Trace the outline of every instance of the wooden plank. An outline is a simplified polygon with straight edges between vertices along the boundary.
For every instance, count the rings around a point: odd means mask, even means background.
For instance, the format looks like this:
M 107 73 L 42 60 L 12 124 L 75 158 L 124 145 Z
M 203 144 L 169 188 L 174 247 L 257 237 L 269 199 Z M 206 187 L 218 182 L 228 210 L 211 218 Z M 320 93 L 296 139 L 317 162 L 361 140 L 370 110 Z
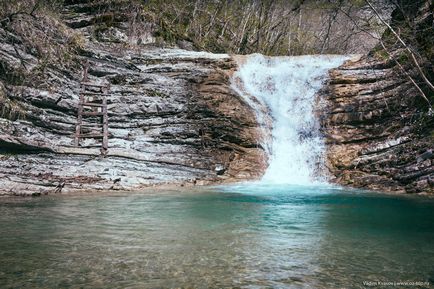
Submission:
M 87 102 L 83 103 L 83 106 L 98 107 L 103 107 L 103 104 L 99 103 L 96 103 Z
M 81 129 L 86 128 L 94 128 L 92 127 L 100 129 L 103 128 L 97 123 L 82 123 L 81 127 L 83 128 Z
M 91 133 L 87 134 L 81 134 L 77 137 L 82 138 L 103 138 L 104 136 L 104 134 L 102 133 Z
M 85 91 L 81 92 L 85 95 L 98 96 L 108 96 L 108 94 L 104 94 L 100 92 L 92 92 Z
M 93 83 L 89 82 L 88 75 L 89 61 L 86 61 L 83 68 L 83 78 L 81 85 L 80 101 L 78 107 L 78 112 L 75 139 L 75 145 L 79 147 L 80 139 L 87 138 L 102 138 L 102 144 L 101 153 L 105 156 L 108 150 L 108 139 L 109 135 L 108 128 L 108 118 L 107 97 L 109 96 L 110 84 L 106 85 Z M 101 121 L 103 123 L 83 123 L 83 116 L 102 116 Z M 100 88 L 100 92 L 96 91 L 85 91 L 89 88 Z M 91 133 L 82 133 L 83 128 L 90 129 Z M 96 132 L 94 130 L 100 128 L 102 124 L 102 133 Z M 92 111 L 88 111 L 90 106 Z M 101 111 L 97 110 L 101 107 Z M 88 109 L 85 111 L 85 106 Z
M 91 111 L 93 112 L 83 112 L 82 115 L 85 116 L 103 116 L 103 112 L 95 112 Z
M 107 104 L 107 100 L 105 96 L 104 96 L 102 101 L 103 108 L 102 106 L 103 116 L 103 137 L 102 146 L 104 156 L 107 153 L 108 149 L 108 117 Z
M 84 62 L 83 71 L 83 77 L 82 82 L 87 82 L 88 80 L 88 70 L 90 65 L 89 60 L 86 60 L 85 64 Z
M 101 148 L 101 144 L 97 143 L 98 144 L 83 145 L 80 146 L 80 148 L 85 149 L 90 149 Z
M 78 112 L 76 128 L 75 141 L 75 146 L 79 146 L 79 136 L 81 132 L 82 119 L 83 107 L 82 105 L 84 101 L 84 97 L 81 93 L 80 95 L 80 98 L 78 106 Z

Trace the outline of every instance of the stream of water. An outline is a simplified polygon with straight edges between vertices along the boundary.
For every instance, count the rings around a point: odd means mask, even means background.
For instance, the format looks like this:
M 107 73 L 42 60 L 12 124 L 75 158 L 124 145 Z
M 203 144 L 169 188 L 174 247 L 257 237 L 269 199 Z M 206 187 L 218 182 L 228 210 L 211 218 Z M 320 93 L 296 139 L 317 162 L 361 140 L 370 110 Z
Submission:
M 350 57 L 346 56 L 323 55 L 288 57 L 268 57 L 258 54 L 254 54 L 239 62 L 240 67 L 233 77 L 233 88 L 238 91 L 255 111 L 259 124 L 263 127 L 264 133 L 262 144 L 266 149 L 269 156 L 269 165 L 262 179 L 262 183 L 281 184 L 308 184 L 326 182 L 326 175 L 324 167 L 324 155 L 325 145 L 319 130 L 319 124 L 314 111 L 315 105 L 321 100 L 317 98 L 317 93 L 321 88 L 328 76 L 328 71 L 339 66 Z M 267 115 L 271 115 L 272 127 L 271 139 L 266 137 L 267 123 Z

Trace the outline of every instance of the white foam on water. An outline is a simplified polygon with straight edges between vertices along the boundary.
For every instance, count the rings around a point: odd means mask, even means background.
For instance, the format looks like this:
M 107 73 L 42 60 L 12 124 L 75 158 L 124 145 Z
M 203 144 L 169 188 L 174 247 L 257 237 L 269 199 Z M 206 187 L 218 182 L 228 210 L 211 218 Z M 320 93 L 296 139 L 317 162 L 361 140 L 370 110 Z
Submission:
M 346 56 L 323 55 L 288 57 L 268 57 L 258 54 L 253 54 L 240 64 L 239 70 L 234 74 L 232 81 L 233 88 L 238 91 L 255 111 L 259 124 L 265 129 L 266 112 L 263 107 L 267 107 L 273 120 L 272 129 L 272 140 L 265 138 L 261 141 L 269 156 L 268 167 L 261 182 L 279 184 L 309 184 L 326 182 L 324 170 L 324 158 L 325 144 L 319 129 L 319 123 L 314 112 L 314 107 L 317 101 L 317 93 L 324 83 L 328 76 L 328 71 L 339 66 L 350 57 Z

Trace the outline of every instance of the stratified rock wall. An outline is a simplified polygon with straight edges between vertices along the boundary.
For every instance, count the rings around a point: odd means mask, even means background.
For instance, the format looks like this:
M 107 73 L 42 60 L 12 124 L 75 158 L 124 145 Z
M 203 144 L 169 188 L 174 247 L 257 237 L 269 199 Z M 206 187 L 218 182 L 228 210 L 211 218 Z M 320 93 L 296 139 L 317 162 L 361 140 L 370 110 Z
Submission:
M 428 114 L 426 104 L 415 87 L 393 60 L 376 57 L 372 54 L 357 60 L 349 61 L 341 67 L 332 71 L 329 86 L 322 92 L 328 104 L 323 122 L 323 129 L 328 145 L 328 165 L 336 183 L 357 187 L 411 193 L 434 193 L 434 118 Z M 432 25 L 433 17 L 430 5 L 425 5 L 420 12 L 419 21 Z M 393 51 L 395 58 L 402 51 Z
M 143 20 L 130 1 L 117 1 L 67 0 L 60 20 L 42 16 L 16 15 L 12 22 L 2 22 L 0 28 L 0 194 L 39 194 L 55 192 L 119 189 L 130 190 L 152 185 L 171 184 L 204 184 L 257 179 L 263 174 L 267 160 L 264 151 L 258 143 L 261 133 L 252 110 L 230 86 L 229 76 L 237 66 L 230 56 L 155 47 L 152 25 Z M 321 93 L 326 105 L 318 107 L 328 146 L 327 161 L 332 180 L 342 185 L 400 192 L 433 192 L 434 172 L 433 117 L 428 115 L 418 92 L 392 61 L 369 55 L 347 63 L 331 72 L 330 82 Z M 100 156 L 100 145 L 97 140 L 87 139 L 80 148 L 73 145 L 79 95 L 82 65 L 86 59 L 90 62 L 90 81 L 111 85 L 109 101 L 109 149 L 107 157 Z M 432 25 L 432 4 L 417 20 Z M 89 121 L 89 129 L 83 132 L 93 132 Z
M 3 112 L 0 121 L 0 194 L 36 194 L 62 191 L 122 189 L 129 190 L 156 184 L 202 184 L 252 179 L 259 177 L 263 172 L 265 156 L 262 149 L 257 145 L 258 131 L 254 113 L 230 87 L 229 74 L 236 65 L 229 56 L 187 51 L 177 49 L 147 48 L 109 41 L 100 41 L 94 37 L 91 25 L 95 23 L 86 5 L 79 5 L 77 1 L 66 1 L 66 15 L 73 15 L 66 21 L 83 40 L 77 59 L 90 61 L 90 81 L 100 83 L 110 83 L 111 93 L 108 99 L 109 127 L 109 148 L 107 157 L 100 156 L 100 145 L 96 139 L 85 139 L 78 148 L 73 146 L 82 67 L 77 66 L 63 67 L 52 65 L 44 68 L 43 83 L 15 82 L 5 77 L 0 78 L 0 98 L 3 108 L 14 108 Z M 41 60 L 26 48 L 24 41 L 10 29 L 0 28 L 0 60 L 3 72 L 12 75 L 22 70 L 27 73 L 40 64 Z M 121 37 L 127 26 L 121 19 L 112 32 Z M 91 126 L 86 132 L 92 132 Z

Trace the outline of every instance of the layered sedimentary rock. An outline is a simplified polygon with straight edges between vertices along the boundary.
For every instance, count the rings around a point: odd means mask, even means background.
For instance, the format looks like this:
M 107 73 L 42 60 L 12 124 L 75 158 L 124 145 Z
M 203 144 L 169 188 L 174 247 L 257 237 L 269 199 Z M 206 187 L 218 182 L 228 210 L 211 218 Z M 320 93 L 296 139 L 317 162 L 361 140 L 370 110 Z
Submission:
M 169 184 L 205 184 L 255 179 L 263 174 L 268 159 L 260 145 L 261 133 L 253 111 L 230 86 L 230 75 L 237 66 L 230 56 L 160 48 L 153 37 L 154 24 L 142 20 L 129 1 L 106 1 L 68 0 L 58 22 L 43 16 L 17 15 L 13 20 L 0 23 L 0 194 L 40 194 L 54 192 L 102 190 L 130 190 L 152 185 Z M 433 192 L 434 176 L 433 118 L 426 113 L 426 105 L 412 83 L 401 73 L 395 62 L 371 54 L 349 62 L 330 73 L 330 80 L 321 95 L 325 102 L 318 110 L 327 144 L 327 165 L 334 182 L 355 187 L 402 192 Z M 85 139 L 79 148 L 73 145 L 79 98 L 82 64 L 86 59 L 90 62 L 89 81 L 110 85 L 109 110 L 109 149 L 106 158 L 100 155 L 101 144 L 96 139 Z M 432 11 L 419 16 L 419 23 L 432 23 Z M 86 133 L 93 132 L 95 119 L 88 119 Z M 188 49 L 190 43 L 181 43 Z
M 9 76 L 22 71 L 25 76 L 41 63 L 41 59 L 25 46 L 25 41 L 10 28 L 1 28 L 0 59 L 4 75 L 1 79 L 0 93 L 3 111 L 0 123 L 0 194 L 35 194 L 83 190 L 136 189 L 155 184 L 202 184 L 258 178 L 262 174 L 265 157 L 263 151 L 257 144 L 259 130 L 253 112 L 230 87 L 229 73 L 236 66 L 229 56 L 186 51 L 178 49 L 146 48 L 128 45 L 117 40 L 127 37 L 123 28 L 129 28 L 121 19 L 116 27 L 107 32 L 115 34 L 114 38 L 95 38 L 95 15 L 89 14 L 92 9 L 85 9 L 87 4 L 67 3 L 65 17 L 69 26 L 75 29 L 74 33 L 84 40 L 75 58 L 90 61 L 89 77 L 91 82 L 111 85 L 111 91 L 108 100 L 109 132 L 109 148 L 107 157 L 100 156 L 101 143 L 94 139 L 85 139 L 78 148 L 74 146 L 74 134 L 76 122 L 82 69 L 78 64 L 67 67 L 52 65 L 44 68 L 43 82 L 34 83 L 14 81 Z M 86 119 L 84 123 L 90 126 L 83 132 L 93 132 L 95 120 Z
M 323 130 L 328 142 L 328 166 L 337 183 L 364 188 L 412 193 L 432 193 L 434 188 L 434 118 L 428 111 L 428 105 L 407 75 L 411 75 L 418 81 L 418 72 L 411 60 L 407 61 L 404 73 L 395 60 L 404 54 L 402 49 L 395 49 L 386 57 L 372 53 L 357 60 L 349 61 L 344 65 L 330 73 L 331 79 L 323 94 L 328 106 L 324 111 Z M 419 10 L 415 22 L 416 32 L 430 31 L 433 19 L 430 3 L 426 2 Z M 428 44 L 432 35 L 428 34 L 421 41 Z
M 407 79 L 397 77 L 395 67 L 388 67 L 382 62 L 367 58 L 357 61 L 349 63 L 331 72 L 331 81 L 325 94 L 329 104 L 328 110 L 323 129 L 328 141 L 328 154 L 329 168 L 335 176 L 338 183 L 358 187 L 364 187 L 372 189 L 413 192 L 432 192 L 433 188 L 434 174 L 432 119 L 427 119 L 417 107 L 418 93 Z

